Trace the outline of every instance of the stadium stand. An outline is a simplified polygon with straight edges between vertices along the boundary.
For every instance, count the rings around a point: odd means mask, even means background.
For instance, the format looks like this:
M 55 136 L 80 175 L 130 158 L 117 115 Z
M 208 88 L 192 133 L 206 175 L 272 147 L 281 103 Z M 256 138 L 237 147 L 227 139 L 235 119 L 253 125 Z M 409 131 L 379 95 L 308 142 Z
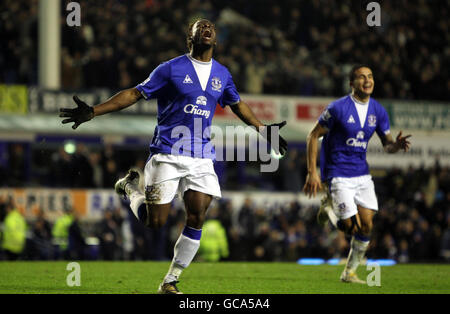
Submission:
M 231 69 L 236 84 L 241 92 L 269 94 L 339 96 L 347 91 L 347 84 L 343 84 L 348 69 L 354 62 L 371 64 L 378 82 L 375 94 L 378 98 L 449 100 L 450 82 L 448 72 L 441 69 L 449 68 L 449 34 L 448 6 L 446 0 L 382 1 L 382 26 L 368 32 L 369 26 L 363 27 L 367 13 L 363 5 L 365 1 L 336 2 L 332 1 L 263 0 L 256 6 L 246 1 L 189 1 L 173 0 L 123 1 L 111 0 L 96 2 L 80 1 L 83 14 L 82 33 L 64 24 L 62 32 L 62 84 L 65 89 L 104 87 L 116 90 L 133 86 L 144 80 L 156 65 L 185 51 L 185 25 L 199 14 L 217 22 L 220 43 L 216 52 L 216 58 Z M 32 85 L 37 84 L 37 0 L 22 2 L 6 0 L 0 4 L 1 12 L 0 35 L 8 44 L 0 49 L 0 83 L 16 83 Z

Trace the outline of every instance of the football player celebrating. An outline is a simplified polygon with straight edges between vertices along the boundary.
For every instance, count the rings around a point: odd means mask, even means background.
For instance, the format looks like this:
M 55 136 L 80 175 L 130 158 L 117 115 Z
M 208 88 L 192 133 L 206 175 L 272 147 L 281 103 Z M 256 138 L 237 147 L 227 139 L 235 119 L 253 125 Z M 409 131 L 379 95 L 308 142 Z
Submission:
M 345 268 L 340 278 L 342 282 L 366 283 L 357 277 L 356 270 L 368 247 L 373 224 L 372 223 L 374 215 L 378 209 L 378 205 L 373 182 L 369 172 L 369 168 L 366 158 L 367 145 L 375 131 L 378 135 L 386 152 L 395 153 L 401 150 L 408 151 L 411 143 L 407 140 L 411 135 L 403 136 L 401 131 L 394 141 L 390 132 L 390 126 L 387 112 L 377 101 L 370 97 L 374 88 L 374 79 L 371 69 L 364 65 L 356 65 L 351 69 L 350 78 L 351 94 L 331 103 L 322 114 L 307 137 L 307 167 L 308 173 L 303 190 L 309 197 L 314 196 L 322 187 L 322 181 L 327 189 L 327 195 L 323 200 L 317 216 L 319 224 L 324 225 L 329 220 L 339 229 L 352 237 L 350 250 Z M 318 141 L 319 137 L 323 137 L 320 155 L 321 179 L 316 171 L 316 163 L 318 152 Z
M 277 153 L 286 154 L 287 142 L 280 136 L 278 131 L 286 122 L 263 126 L 246 103 L 241 100 L 228 69 L 212 58 L 216 40 L 216 30 L 214 24 L 204 19 L 200 19 L 189 25 L 187 36 L 188 54 L 182 55 L 159 65 L 144 82 L 131 89 L 123 90 L 105 102 L 93 107 L 87 105 L 75 96 L 74 99 L 78 106 L 74 109 L 61 109 L 60 117 L 66 117 L 63 123 L 74 122 L 73 129 L 97 116 L 120 110 L 132 105 L 142 98 L 149 99 L 156 98 L 158 106 L 157 125 L 150 146 L 150 156 L 144 170 L 145 192 L 138 189 L 139 173 L 132 170 L 115 184 L 116 193 L 129 197 L 131 210 L 142 223 L 153 228 L 160 228 L 166 223 L 173 199 L 177 194 L 184 200 L 186 211 L 186 225 L 175 245 L 173 259 L 168 272 L 157 292 L 164 294 L 180 294 L 177 285 L 180 274 L 192 261 L 199 247 L 206 212 L 213 198 L 221 197 L 220 187 L 213 167 L 214 151 L 211 147 L 209 130 L 217 103 L 223 107 L 228 106 L 245 123 L 256 128 L 269 142 Z

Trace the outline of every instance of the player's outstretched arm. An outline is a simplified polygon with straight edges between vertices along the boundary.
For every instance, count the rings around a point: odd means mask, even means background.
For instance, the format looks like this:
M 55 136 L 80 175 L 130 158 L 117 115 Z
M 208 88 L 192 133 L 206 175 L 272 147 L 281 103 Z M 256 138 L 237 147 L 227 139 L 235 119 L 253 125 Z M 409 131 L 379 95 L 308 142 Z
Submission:
M 318 139 L 324 135 L 329 131 L 323 127 L 317 122 L 313 128 L 308 135 L 307 140 L 307 175 L 304 187 L 303 188 L 304 193 L 310 198 L 311 196 L 315 197 L 320 190 L 322 189 L 321 180 L 316 167 L 318 152 Z
M 75 95 L 73 98 L 78 108 L 60 108 L 60 113 L 59 117 L 68 118 L 61 121 L 64 124 L 74 122 L 72 128 L 75 129 L 81 124 L 90 120 L 97 116 L 112 112 L 118 111 L 130 106 L 137 102 L 142 96 L 140 92 L 135 88 L 132 88 L 121 91 L 109 99 L 107 101 L 96 106 L 89 106 Z
M 396 153 L 400 150 L 402 150 L 406 152 L 408 151 L 410 147 L 410 142 L 407 140 L 412 136 L 410 135 L 402 136 L 402 131 L 400 131 L 396 138 L 396 141 L 394 141 L 391 134 L 390 133 L 381 138 L 381 139 L 385 152 L 390 153 Z
M 286 121 L 279 123 L 272 124 L 268 125 L 264 125 L 261 121 L 259 121 L 249 106 L 244 101 L 240 101 L 237 104 L 230 106 L 232 111 L 245 123 L 250 126 L 254 126 L 262 136 L 264 136 L 269 143 L 272 143 L 271 134 L 272 136 L 272 128 L 277 128 L 276 133 L 278 133 L 279 139 L 279 147 L 274 147 L 272 146 L 274 150 L 282 155 L 286 154 L 287 148 L 287 143 L 285 139 L 279 134 L 279 130 L 286 125 Z

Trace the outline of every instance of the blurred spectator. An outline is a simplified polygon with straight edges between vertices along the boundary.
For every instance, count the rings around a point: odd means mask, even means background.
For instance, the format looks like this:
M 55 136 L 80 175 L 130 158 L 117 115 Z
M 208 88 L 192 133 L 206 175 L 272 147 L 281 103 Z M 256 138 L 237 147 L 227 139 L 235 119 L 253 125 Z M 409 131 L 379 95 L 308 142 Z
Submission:
M 50 178 L 53 186 L 60 187 L 69 187 L 73 186 L 73 178 L 72 173 L 74 172 L 73 168 L 72 159 L 70 155 L 64 150 L 64 147 L 60 147 L 56 153 L 56 151 L 52 154 L 50 168 Z
M 113 187 L 115 183 L 118 179 L 118 175 L 117 177 L 118 172 L 117 165 L 115 161 L 111 159 L 108 159 L 104 165 L 106 166 L 104 171 L 103 174 L 103 186 L 106 187 Z
M 55 247 L 57 249 L 55 258 L 69 259 L 68 245 L 69 247 L 69 231 L 70 227 L 74 220 L 71 209 L 67 207 L 64 211 L 63 215 L 57 218 L 53 226 L 52 231 L 52 236 Z
M 252 201 L 250 198 L 246 198 L 242 207 L 239 212 L 238 219 L 240 233 L 239 237 L 241 241 L 240 244 L 243 247 L 242 250 L 243 255 L 241 257 L 242 260 L 246 260 L 250 259 L 253 249 L 253 241 L 255 234 L 255 223 Z
M 284 236 L 277 230 L 271 230 L 269 223 L 262 223 L 260 227 L 259 231 L 254 243 L 254 248 L 253 252 L 255 260 L 268 261 L 283 261 L 283 245 L 282 241 Z
M 447 227 L 444 233 L 443 234 L 440 244 L 441 249 L 440 254 L 443 257 L 446 262 L 450 262 L 450 214 L 448 214 L 447 217 Z
M 23 216 L 17 209 L 12 199 L 8 199 L 5 204 L 6 214 L 3 224 L 3 228 L 1 246 L 5 254 L 6 260 L 17 260 L 21 255 L 25 248 L 26 240 L 26 234 L 27 224 Z
M 92 170 L 92 175 L 93 175 L 92 179 L 93 183 L 93 187 L 99 188 L 103 187 L 103 168 L 101 164 L 101 154 L 97 152 L 91 152 L 89 155 L 89 160 Z
M 120 226 L 114 221 L 113 216 L 112 210 L 106 209 L 104 211 L 104 218 L 100 223 L 98 227 L 98 235 L 100 242 L 100 252 L 102 259 L 107 260 L 113 260 L 118 259 L 119 255 L 119 248 L 120 250 L 119 242 Z
M 72 214 L 73 220 L 69 227 L 68 234 L 68 258 L 72 260 L 82 260 L 88 258 L 87 250 L 87 246 L 80 223 L 79 216 L 78 212 L 76 210 L 72 210 Z
M 9 182 L 12 186 L 20 187 L 25 185 L 27 181 L 27 173 L 29 169 L 27 169 L 26 150 L 25 152 L 27 144 L 13 143 L 15 144 L 11 144 L 9 152 L 9 164 L 7 170 L 7 175 Z
M 121 233 L 122 237 L 121 246 L 123 256 L 122 256 L 124 260 L 128 260 L 132 259 L 133 255 L 134 247 L 133 232 L 132 234 L 130 219 L 124 219 L 122 224 L 121 227 Z M 128 213 L 129 215 L 133 215 L 130 210 Z
M 398 255 L 397 259 L 399 263 L 407 263 L 410 261 L 409 252 L 409 248 L 408 241 L 405 239 L 401 239 L 400 241 Z
M 379 258 L 394 259 L 397 257 L 397 248 L 394 240 L 391 234 L 387 233 L 383 235 L 383 238 L 381 243 L 380 243 L 378 251 L 375 255 Z
M 281 159 L 280 167 L 281 169 L 283 180 L 283 190 L 292 192 L 297 193 L 301 193 L 303 186 L 303 172 L 305 164 L 302 162 L 301 157 L 297 149 L 294 148 L 288 151 L 288 154 L 285 158 Z
M 44 260 L 53 259 L 52 234 L 51 226 L 48 220 L 46 219 L 44 211 L 39 208 L 36 219 L 33 226 L 32 240 L 33 246 L 35 250 L 36 258 L 40 260 Z
M 393 258 L 403 263 L 449 260 L 450 253 L 449 235 L 450 189 L 450 167 L 436 164 L 430 168 L 411 166 L 405 169 L 394 168 L 385 170 L 385 176 L 374 176 L 375 186 L 379 192 L 379 203 L 380 209 L 374 219 L 373 241 L 367 254 L 367 258 Z M 328 258 L 340 258 L 348 253 L 348 239 L 341 233 L 328 226 L 322 229 L 317 225 L 315 215 L 317 208 L 303 204 L 298 201 L 273 201 L 268 193 L 264 200 L 251 198 L 250 194 L 239 207 L 232 199 L 222 199 L 215 205 L 220 208 L 217 218 L 225 230 L 229 248 L 229 256 L 224 260 L 287 260 L 294 261 L 300 257 L 313 256 Z M 115 245 L 118 253 L 105 254 L 106 258 L 120 259 L 161 260 L 171 259 L 172 247 L 183 227 L 185 221 L 184 206 L 178 199 L 170 213 L 167 225 L 158 232 L 142 226 L 132 214 L 124 221 L 116 208 L 107 219 L 109 226 L 111 221 L 116 225 L 114 229 Z M 123 166 L 110 173 L 112 178 L 120 177 L 119 171 L 127 167 L 137 165 L 142 166 L 143 162 L 142 157 L 130 158 L 131 152 L 126 150 L 116 151 L 106 149 L 107 154 L 115 157 L 107 159 Z M 68 231 L 73 219 L 69 212 L 66 216 L 59 218 L 51 229 L 54 239 L 64 252 L 67 248 Z M 46 217 L 41 216 L 34 224 L 32 236 L 38 241 L 47 237 L 48 224 L 39 222 Z M 76 233 L 80 240 L 86 229 L 91 236 L 102 236 L 92 230 L 104 230 L 92 227 L 90 222 L 79 221 L 78 225 L 79 229 Z M 60 156 L 69 169 L 73 157 L 60 151 L 54 156 Z M 39 251 L 21 255 L 26 258 L 36 259 L 45 258 L 37 255 Z M 0 217 L 5 215 L 1 210 L 6 208 L 7 198 L 0 199 Z M 84 251 L 80 249 L 77 256 L 83 256 Z M 67 183 L 69 188 L 73 183 Z M 106 188 L 112 189 L 112 184 Z M 64 258 L 69 256 L 67 251 Z
M 75 152 L 72 156 L 73 162 L 72 160 L 73 182 L 73 186 L 75 187 L 90 188 L 94 187 L 93 177 L 94 171 L 88 157 L 89 153 L 88 149 L 86 145 L 82 143 L 77 143 Z
M 202 231 L 202 237 L 200 243 L 200 247 L 198 253 L 198 259 L 209 262 L 218 262 L 223 258 L 227 258 L 229 254 L 228 243 L 225 230 L 223 226 L 218 218 L 219 214 L 218 211 L 218 207 L 212 206 L 208 211 L 208 217 L 203 226 Z
M 4 220 L 7 214 L 6 209 L 7 211 L 8 204 L 8 200 L 6 195 L 0 195 L 0 224 L 3 223 Z

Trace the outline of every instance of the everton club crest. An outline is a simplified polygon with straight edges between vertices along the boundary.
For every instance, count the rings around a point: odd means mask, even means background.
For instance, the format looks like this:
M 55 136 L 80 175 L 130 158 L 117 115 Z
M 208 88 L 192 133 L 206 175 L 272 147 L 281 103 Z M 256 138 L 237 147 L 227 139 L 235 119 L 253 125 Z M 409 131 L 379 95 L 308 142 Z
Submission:
M 368 123 L 370 127 L 375 127 L 376 125 L 376 116 L 374 115 L 369 115 L 368 118 Z
M 222 84 L 220 78 L 216 77 L 213 77 L 212 80 L 212 90 L 214 91 L 221 92 Z

